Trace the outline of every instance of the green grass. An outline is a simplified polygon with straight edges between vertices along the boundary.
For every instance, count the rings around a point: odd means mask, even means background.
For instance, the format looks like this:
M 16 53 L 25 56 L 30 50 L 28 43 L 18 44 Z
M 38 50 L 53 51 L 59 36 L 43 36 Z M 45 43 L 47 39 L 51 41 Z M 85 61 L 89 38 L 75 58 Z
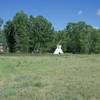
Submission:
M 100 55 L 77 55 L 68 54 L 64 55 L 58 56 L 53 55 L 49 55 L 25 56 L 26 55 L 20 56 L 0 56 L 0 100 L 100 100 Z

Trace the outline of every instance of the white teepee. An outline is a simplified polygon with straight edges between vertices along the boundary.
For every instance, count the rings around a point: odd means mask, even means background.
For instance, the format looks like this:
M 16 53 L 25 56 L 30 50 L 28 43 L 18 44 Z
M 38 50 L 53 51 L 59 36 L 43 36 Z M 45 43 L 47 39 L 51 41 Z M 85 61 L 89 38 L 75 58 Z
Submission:
M 61 45 L 57 45 L 57 47 L 55 51 L 54 50 L 54 54 L 63 54 L 63 52 L 61 48 Z

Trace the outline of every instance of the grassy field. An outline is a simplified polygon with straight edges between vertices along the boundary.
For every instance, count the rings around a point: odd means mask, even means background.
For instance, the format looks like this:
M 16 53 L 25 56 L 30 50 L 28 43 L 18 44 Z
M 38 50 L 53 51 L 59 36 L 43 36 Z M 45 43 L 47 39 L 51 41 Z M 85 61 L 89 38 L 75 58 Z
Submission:
M 52 55 L 24 56 L 0 56 L 0 100 L 100 100 L 100 55 L 79 55 L 65 54 L 67 55 L 56 56 Z

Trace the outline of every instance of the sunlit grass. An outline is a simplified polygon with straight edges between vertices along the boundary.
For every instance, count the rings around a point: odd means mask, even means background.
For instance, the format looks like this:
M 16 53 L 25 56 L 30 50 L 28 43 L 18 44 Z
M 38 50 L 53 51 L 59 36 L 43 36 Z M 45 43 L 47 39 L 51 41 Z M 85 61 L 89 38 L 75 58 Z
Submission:
M 27 56 L 0 56 L 0 100 L 100 100 L 100 55 L 80 55 L 64 54 L 66 55 L 57 56 L 53 55 Z

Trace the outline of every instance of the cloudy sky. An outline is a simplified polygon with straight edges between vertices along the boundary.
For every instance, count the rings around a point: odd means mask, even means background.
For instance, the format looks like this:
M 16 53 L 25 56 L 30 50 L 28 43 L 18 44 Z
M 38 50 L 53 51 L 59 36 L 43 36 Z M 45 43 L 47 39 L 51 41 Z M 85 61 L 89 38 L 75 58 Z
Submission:
M 17 12 L 21 10 L 25 11 L 28 15 L 32 14 L 33 16 L 42 15 L 48 19 L 48 20 L 52 22 L 56 30 L 63 29 L 69 21 L 70 22 L 75 21 L 73 22 L 80 21 L 86 21 L 88 25 L 89 24 L 90 24 L 96 27 L 100 27 L 100 0 L 0 0 L 0 17 L 4 19 L 6 21 L 12 18 L 15 14 Z

